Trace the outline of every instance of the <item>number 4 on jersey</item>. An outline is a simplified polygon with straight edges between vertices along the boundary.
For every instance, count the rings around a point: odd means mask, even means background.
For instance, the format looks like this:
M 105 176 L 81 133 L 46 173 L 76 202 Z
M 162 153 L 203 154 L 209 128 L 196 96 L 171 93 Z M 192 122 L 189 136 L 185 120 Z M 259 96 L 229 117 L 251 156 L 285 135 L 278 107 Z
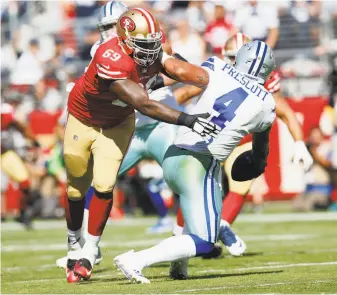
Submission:
M 237 88 L 217 98 L 214 104 L 213 109 L 214 110 L 212 114 L 213 116 L 211 120 L 214 124 L 218 125 L 222 130 L 225 126 L 227 121 L 231 122 L 236 116 L 236 111 L 243 102 L 248 96 L 248 94 L 243 88 Z

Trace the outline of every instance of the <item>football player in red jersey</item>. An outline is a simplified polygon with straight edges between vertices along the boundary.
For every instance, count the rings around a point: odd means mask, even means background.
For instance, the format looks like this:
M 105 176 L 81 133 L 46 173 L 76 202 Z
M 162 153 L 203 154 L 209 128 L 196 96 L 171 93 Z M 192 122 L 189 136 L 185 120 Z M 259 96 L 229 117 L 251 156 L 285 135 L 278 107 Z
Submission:
M 246 196 L 252 184 L 253 180 L 242 182 L 234 181 L 231 176 L 231 172 L 232 166 L 237 157 L 246 151 L 252 148 L 251 140 L 247 137 L 242 145 L 239 146 L 233 151 L 224 164 L 225 171 L 229 181 L 229 192 L 223 202 L 221 227 L 219 239 L 223 242 L 230 253 L 235 256 L 240 256 L 246 251 L 246 245 L 242 240 L 230 230 L 230 226 L 241 211 Z M 307 170 L 311 167 L 313 161 L 303 141 L 303 135 L 301 126 L 297 119 L 295 114 L 286 101 L 280 94 L 280 76 L 277 71 L 273 71 L 270 76 L 270 79 L 265 83 L 264 87 L 273 94 L 276 105 L 276 113 L 279 118 L 282 119 L 287 126 L 295 142 L 295 149 L 293 159 L 294 163 L 303 162 L 304 169 Z M 251 38 L 241 33 L 237 33 L 227 40 L 222 53 L 224 57 L 231 63 L 235 63 L 235 56 L 239 49 L 245 44 L 251 41 Z M 179 103 L 182 103 L 191 97 L 198 95 L 202 92 L 202 89 L 191 85 L 187 85 L 179 89 L 174 93 Z M 178 211 L 176 232 L 177 234 L 182 230 L 183 222 L 182 213 Z
M 10 179 L 18 183 L 22 196 L 20 200 L 20 214 L 17 220 L 24 225 L 26 229 L 31 229 L 32 225 L 31 223 L 34 214 L 36 213 L 35 202 L 32 198 L 30 192 L 30 182 L 29 173 L 25 164 L 21 158 L 14 149 L 15 145 L 11 133 L 11 129 L 18 130 L 28 139 L 31 140 L 34 146 L 38 147 L 39 145 L 30 129 L 26 127 L 20 122 L 15 119 L 15 109 L 9 100 L 7 104 L 6 102 L 1 103 L 1 171 L 5 173 Z M 10 98 L 16 100 L 21 98 L 19 93 L 12 92 L 7 94 L 13 96 Z
M 117 36 L 113 36 L 98 47 L 85 73 L 76 83 L 70 93 L 68 101 L 68 115 L 64 137 L 64 157 L 67 174 L 67 188 L 68 200 L 66 204 L 66 218 L 68 230 L 68 260 L 66 274 L 68 282 L 78 282 L 80 278 L 89 279 L 98 253 L 98 245 L 112 206 L 112 192 L 118 171 L 133 134 L 135 125 L 135 109 L 145 115 L 161 121 L 173 124 L 186 126 L 201 134 L 216 136 L 219 130 L 217 126 L 204 119 L 208 114 L 189 115 L 171 108 L 156 101 L 149 99 L 147 93 L 143 87 L 152 76 L 160 71 L 164 72 L 179 81 L 199 86 L 207 85 L 209 77 L 207 72 L 201 68 L 176 59 L 163 52 L 161 43 L 162 35 L 158 22 L 154 16 L 146 10 L 141 8 L 132 8 L 122 14 L 117 23 Z M 93 180 L 94 191 L 89 210 L 89 221 L 87 238 L 83 246 L 81 231 L 85 201 L 84 197 L 90 185 Z

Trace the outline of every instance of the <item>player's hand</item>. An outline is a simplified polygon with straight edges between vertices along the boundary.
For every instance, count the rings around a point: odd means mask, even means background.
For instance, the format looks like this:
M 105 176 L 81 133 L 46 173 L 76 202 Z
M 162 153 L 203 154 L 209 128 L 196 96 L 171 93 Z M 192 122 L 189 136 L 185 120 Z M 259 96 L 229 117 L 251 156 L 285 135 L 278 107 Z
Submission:
M 295 144 L 295 149 L 294 153 L 293 162 L 295 164 L 299 164 L 301 161 L 303 164 L 303 168 L 304 166 L 305 171 L 308 171 L 311 167 L 313 163 L 313 159 L 305 145 L 303 141 L 296 141 Z
M 206 136 L 209 135 L 214 138 L 217 138 L 219 133 L 221 130 L 221 128 L 207 119 L 210 115 L 211 114 L 206 113 L 205 114 L 201 114 L 189 115 L 193 117 L 194 117 L 193 123 L 191 129 L 202 136 Z
M 254 157 L 252 150 L 249 150 L 239 155 L 234 162 L 232 167 L 231 174 L 233 180 L 242 182 L 243 181 L 251 180 L 258 177 L 259 176 L 264 172 L 266 165 L 267 165 L 265 160 L 260 160 L 260 161 L 255 158 Z

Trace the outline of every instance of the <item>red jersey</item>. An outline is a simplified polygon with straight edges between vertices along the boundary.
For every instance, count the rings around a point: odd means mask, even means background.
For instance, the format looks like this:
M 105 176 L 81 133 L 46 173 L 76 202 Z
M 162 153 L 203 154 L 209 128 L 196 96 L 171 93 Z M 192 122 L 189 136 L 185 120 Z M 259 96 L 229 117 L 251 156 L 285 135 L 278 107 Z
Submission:
M 103 128 L 107 128 L 115 126 L 123 122 L 123 120 L 135 111 L 130 107 L 118 100 L 109 90 L 110 83 L 105 83 L 105 81 L 110 81 L 122 79 L 130 79 L 139 84 L 139 78 L 136 70 L 135 63 L 131 57 L 125 53 L 119 44 L 117 36 L 112 38 L 103 43 L 97 48 L 96 52 L 89 65 L 87 70 L 76 83 L 69 95 L 68 104 L 68 110 L 72 115 L 82 122 L 88 125 Z
M 9 125 L 15 121 L 14 116 L 14 109 L 11 105 L 6 103 L 2 103 L 1 106 L 1 131 L 5 131 L 8 129 Z
M 279 72 L 275 71 L 272 71 L 272 72 L 270 75 L 269 79 L 265 82 L 264 87 L 267 90 L 271 93 L 274 93 L 280 90 L 280 82 L 281 78 Z

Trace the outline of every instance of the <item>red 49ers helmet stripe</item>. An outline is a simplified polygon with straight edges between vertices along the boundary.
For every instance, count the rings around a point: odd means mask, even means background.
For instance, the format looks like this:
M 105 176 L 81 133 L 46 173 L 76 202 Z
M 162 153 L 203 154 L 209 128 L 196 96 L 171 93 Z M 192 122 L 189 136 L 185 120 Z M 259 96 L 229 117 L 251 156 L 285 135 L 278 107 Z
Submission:
M 140 8 L 134 8 L 134 10 L 136 10 L 142 13 L 144 16 L 148 25 L 149 30 L 151 33 L 155 33 L 156 32 L 155 27 L 155 22 L 154 18 L 151 13 L 144 9 Z

